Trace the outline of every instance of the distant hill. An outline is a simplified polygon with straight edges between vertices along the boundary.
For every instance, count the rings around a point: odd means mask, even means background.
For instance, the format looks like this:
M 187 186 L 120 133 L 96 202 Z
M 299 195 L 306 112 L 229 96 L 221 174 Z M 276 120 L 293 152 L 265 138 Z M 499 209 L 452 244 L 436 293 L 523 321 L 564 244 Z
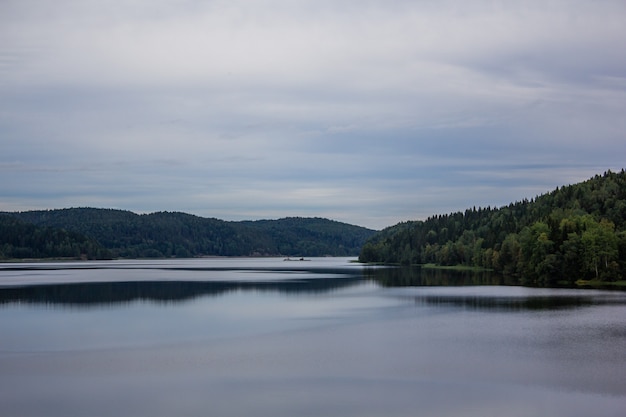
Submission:
M 359 257 L 361 261 L 406 264 L 462 265 L 489 268 L 507 275 L 518 277 L 520 283 L 542 285 L 560 283 L 571 283 L 581 279 L 612 281 L 626 279 L 626 174 L 623 169 L 620 173 L 608 172 L 581 183 L 562 187 L 531 200 L 524 200 L 498 208 L 473 208 L 452 214 L 433 216 L 424 221 L 409 221 L 384 229 L 372 237 L 364 246 Z
M 18 219 L 10 215 L 0 214 L 0 259 L 25 259 L 48 258 L 97 259 L 106 259 L 111 258 L 112 254 L 96 241 L 78 233 L 66 231 L 62 229 L 44 226 L 38 226 Z
M 365 241 L 374 234 L 373 230 L 321 218 L 290 218 L 275 220 L 232 222 L 211 218 L 206 218 L 178 212 L 160 212 L 148 214 L 137 214 L 129 211 L 93 208 L 69 208 L 66 209 L 3 213 L 36 226 L 60 229 L 79 234 L 98 243 L 108 250 L 113 257 L 139 258 L 152 257 L 235 256 L 266 255 L 297 256 L 356 256 Z
M 308 255 L 312 256 L 328 254 L 347 255 L 357 255 L 367 239 L 373 235 L 375 231 L 361 227 L 321 218 L 312 218 L 290 217 L 276 220 L 243 221 L 241 225 L 255 230 L 264 236 L 268 237 L 275 246 L 272 250 L 277 253 L 289 255 Z

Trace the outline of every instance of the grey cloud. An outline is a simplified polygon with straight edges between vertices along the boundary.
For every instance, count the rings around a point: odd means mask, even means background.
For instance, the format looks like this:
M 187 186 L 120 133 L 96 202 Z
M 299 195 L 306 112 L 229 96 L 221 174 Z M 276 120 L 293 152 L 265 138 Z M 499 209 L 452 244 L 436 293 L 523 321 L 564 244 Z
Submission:
M 427 1 L 211 1 L 133 1 L 112 7 L 108 1 L 2 1 L 0 19 L 0 210 L 85 205 L 120 207 L 136 211 L 177 210 L 231 219 L 308 215 L 324 216 L 379 228 L 401 221 L 472 206 L 502 204 L 529 197 L 601 172 L 623 167 L 626 96 L 626 54 L 618 47 L 626 36 L 626 7 L 622 1 L 493 2 Z

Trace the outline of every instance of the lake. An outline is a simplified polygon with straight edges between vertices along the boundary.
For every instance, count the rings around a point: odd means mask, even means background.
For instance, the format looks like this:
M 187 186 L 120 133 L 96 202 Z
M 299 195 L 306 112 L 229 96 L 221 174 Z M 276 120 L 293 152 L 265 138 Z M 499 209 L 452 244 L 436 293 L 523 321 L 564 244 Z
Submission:
M 343 258 L 314 258 L 303 261 L 285 261 L 281 258 L 211 258 L 180 260 L 34 263 L 0 263 L 0 416 L 56 416 L 147 416 L 345 416 L 468 416 L 581 417 L 626 415 L 626 293 L 620 291 L 527 288 L 507 285 L 501 278 L 488 275 L 365 267 Z

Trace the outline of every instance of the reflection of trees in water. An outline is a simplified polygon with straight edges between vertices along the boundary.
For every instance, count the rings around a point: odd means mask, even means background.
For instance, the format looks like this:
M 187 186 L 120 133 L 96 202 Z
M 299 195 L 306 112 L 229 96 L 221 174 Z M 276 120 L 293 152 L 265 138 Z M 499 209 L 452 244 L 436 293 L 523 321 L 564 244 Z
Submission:
M 422 295 L 414 298 L 416 304 L 422 304 L 440 306 L 453 306 L 473 310 L 489 310 L 512 311 L 541 310 L 550 310 L 574 308 L 599 304 L 599 302 L 591 297 L 575 296 L 539 296 L 517 297 L 489 296 L 468 296 L 428 295 Z
M 566 294 L 514 296 L 491 295 L 487 292 L 483 295 L 451 294 L 437 294 L 427 293 L 410 296 L 417 304 L 424 305 L 456 307 L 473 310 L 521 311 L 534 310 L 550 310 L 572 308 L 602 304 L 615 304 L 624 305 L 625 299 L 616 293 L 602 297 L 582 294 L 578 295 Z M 366 269 L 365 276 L 385 287 L 450 287 L 473 286 L 504 286 L 519 285 L 516 281 L 498 274 L 488 271 L 455 270 L 437 269 L 422 269 L 418 267 L 394 267 L 390 268 L 378 268 Z
M 457 286 L 480 285 L 513 285 L 514 281 L 489 271 L 471 271 L 439 269 L 424 269 L 417 267 L 393 267 L 391 268 L 376 268 L 366 269 L 366 276 L 385 287 L 428 286 Z
M 101 305 L 127 303 L 138 300 L 158 302 L 180 302 L 206 296 L 217 296 L 236 291 L 264 291 L 288 294 L 322 294 L 357 285 L 368 279 L 383 287 L 451 287 L 488 285 L 495 286 L 517 285 L 503 276 L 487 271 L 465 271 L 434 269 L 422 269 L 418 267 L 369 267 L 362 270 L 289 268 L 273 269 L 237 269 L 267 274 L 267 279 L 254 281 L 223 280 L 219 281 L 143 281 L 121 282 L 67 283 L 0 288 L 0 305 L 14 302 L 21 303 L 79 306 Z M 595 304 L 624 303 L 623 298 L 580 296 L 569 295 L 513 297 L 482 295 L 453 295 L 421 294 L 413 297 L 418 304 L 461 307 L 470 309 L 535 310 L 577 307 Z M 212 268 L 211 271 L 234 271 L 227 268 Z M 286 278 L 290 272 L 298 273 L 298 277 Z
M 210 282 L 184 281 L 152 281 L 76 283 L 12 287 L 0 289 L 0 304 L 15 302 L 41 304 L 55 304 L 79 306 L 101 305 L 131 302 L 137 300 L 164 302 L 180 302 L 204 296 L 217 296 L 227 293 L 241 290 L 250 291 L 271 291 L 290 294 L 305 293 L 324 293 L 356 285 L 364 281 L 360 274 L 347 274 L 343 273 L 345 277 L 325 278 L 311 278 L 256 282 L 240 281 L 214 281 Z

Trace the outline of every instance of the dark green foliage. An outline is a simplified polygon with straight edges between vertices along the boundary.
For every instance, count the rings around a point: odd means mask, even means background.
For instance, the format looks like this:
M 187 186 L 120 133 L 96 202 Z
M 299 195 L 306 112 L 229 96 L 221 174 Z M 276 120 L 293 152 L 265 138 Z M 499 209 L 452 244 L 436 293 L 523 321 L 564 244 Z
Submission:
M 71 232 L 58 228 L 39 226 L 21 221 L 9 215 L 0 214 L 0 259 L 62 258 L 85 259 L 106 259 L 111 257 L 111 253 L 95 241 L 75 232 Z
M 297 256 L 303 255 L 310 256 L 322 256 L 326 255 L 341 256 L 348 256 L 358 254 L 365 241 L 375 233 L 371 230 L 347 224 L 320 218 L 308 218 L 292 217 L 275 220 L 263 220 L 251 222 L 242 222 L 242 225 L 246 226 L 269 238 L 268 243 L 272 242 L 278 246 L 274 248 L 275 253 Z
M 37 225 L 64 229 L 85 235 L 95 240 L 111 251 L 114 257 L 138 258 L 159 257 L 224 256 L 271 255 L 300 256 L 314 256 L 327 255 L 338 256 L 357 255 L 364 242 L 373 235 L 374 231 L 360 227 L 323 219 L 291 218 L 250 222 L 231 222 L 174 212 L 160 212 L 141 215 L 122 210 L 86 208 L 72 208 L 70 209 L 7 213 L 20 219 Z
M 598 279 L 609 281 L 626 278 L 626 174 L 623 169 L 620 173 L 607 172 L 581 183 L 560 188 L 531 200 L 526 200 L 498 208 L 474 208 L 461 212 L 431 217 L 424 221 L 405 222 L 386 229 L 372 237 L 364 246 L 360 255 L 360 261 L 408 264 L 433 263 L 443 265 L 467 265 L 493 269 L 506 275 L 518 277 L 518 282 L 526 284 L 550 285 L 560 282 L 572 283 L 579 279 Z

